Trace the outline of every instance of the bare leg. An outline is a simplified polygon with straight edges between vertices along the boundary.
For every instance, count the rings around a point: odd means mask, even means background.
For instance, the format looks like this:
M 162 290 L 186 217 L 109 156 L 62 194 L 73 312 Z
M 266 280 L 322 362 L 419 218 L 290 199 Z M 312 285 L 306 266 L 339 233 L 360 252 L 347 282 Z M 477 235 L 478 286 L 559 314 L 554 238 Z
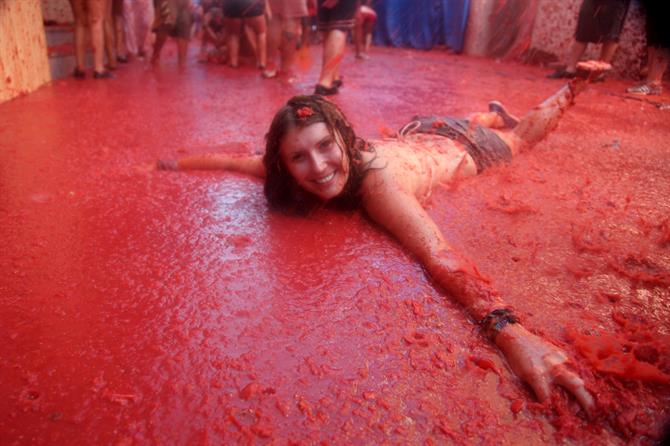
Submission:
M 198 60 L 202 62 L 205 62 L 207 58 L 207 44 L 210 42 L 214 44 L 206 29 L 202 31 L 202 33 L 200 50 Z
M 242 27 L 242 19 L 225 18 L 225 24 L 227 35 L 227 42 L 229 53 L 229 66 L 236 68 L 239 64 L 239 55 L 240 35 Z
M 649 71 L 649 67 L 651 66 L 652 60 L 654 56 L 654 48 L 650 46 L 647 46 L 647 56 L 646 65 L 642 67 L 641 67 L 639 75 L 640 76 L 640 80 L 643 80 L 647 78 Z
M 153 14 L 153 3 L 149 0 L 136 0 L 133 4 L 135 11 L 135 23 L 136 31 L 137 53 L 138 57 L 144 57 L 145 53 L 145 45 L 149 31 L 151 18 Z
M 647 76 L 647 84 L 660 86 L 662 82 L 662 78 L 668 65 L 668 60 L 670 57 L 670 50 L 657 47 L 651 47 L 650 50 L 651 59 Z
M 104 14 L 106 3 L 104 0 L 88 0 L 88 10 L 92 44 L 93 48 L 94 64 L 94 72 L 101 73 L 105 71 L 104 62 L 104 33 L 103 28 Z
M 115 28 L 114 21 L 112 0 L 103 0 L 104 4 L 104 18 L 103 22 L 104 32 L 104 42 L 107 54 L 108 63 L 109 69 L 115 69 L 117 64 L 116 55 Z
M 117 58 L 122 61 L 127 61 L 128 53 L 125 32 L 126 25 L 125 20 L 122 14 L 117 14 L 115 17 L 116 47 Z
M 288 73 L 293 71 L 293 66 L 295 63 L 295 57 L 298 46 L 298 42 L 301 40 L 302 28 L 300 21 L 300 17 L 294 17 L 285 20 L 282 35 L 282 70 Z
M 576 65 L 586 49 L 587 43 L 575 41 L 573 45 L 566 61 L 566 66 L 565 70 L 570 73 L 576 72 Z
M 264 77 L 275 77 L 277 70 L 277 61 L 280 49 L 282 29 L 282 20 L 277 14 L 273 14 L 268 22 L 267 35 L 267 57 L 266 66 L 267 70 L 263 72 Z
M 345 52 L 346 46 L 346 34 L 340 30 L 329 30 L 324 37 L 322 68 L 318 83 L 327 88 L 331 88 L 334 80 L 339 78 L 339 67 Z
M 188 37 L 180 37 L 175 40 L 177 40 L 178 60 L 178 64 L 180 68 L 184 68 L 186 64 L 187 53 L 188 45 L 188 41 L 189 41 Z
M 356 23 L 354 31 L 354 40 L 356 44 L 356 57 L 362 59 L 368 59 L 368 54 L 372 39 L 372 32 L 376 23 L 377 15 L 373 9 L 367 6 L 360 6 L 356 19 Z
M 243 34 L 247 41 L 254 55 L 254 58 L 258 59 L 258 52 L 256 35 L 253 29 L 249 25 L 245 23 L 242 27 Z M 242 37 L 242 32 L 240 35 L 240 40 Z
M 135 25 L 136 19 L 135 10 L 133 6 L 134 2 L 130 0 L 123 0 L 123 9 L 122 13 L 123 19 L 123 32 L 126 56 L 129 54 L 137 55 L 138 51 L 137 46 L 137 41 L 135 29 Z
M 75 23 L 74 33 L 75 43 L 76 70 L 82 73 L 85 67 L 85 29 L 83 3 L 84 0 L 70 0 L 71 7 L 73 12 Z
M 359 9 L 355 18 L 355 22 L 353 32 L 353 39 L 355 47 L 355 54 L 356 58 L 361 59 L 363 58 L 364 37 L 364 33 L 363 26 L 364 20 L 359 7 Z
M 533 146 L 545 137 L 550 132 L 555 129 L 563 113 L 573 104 L 575 96 L 584 88 L 585 82 L 580 79 L 575 79 L 563 87 L 556 93 L 531 110 L 522 117 L 519 123 L 512 132 L 504 133 L 500 132 L 496 132 L 509 146 L 514 155 Z
M 153 52 L 151 59 L 151 63 L 154 65 L 158 64 L 160 58 L 160 54 L 163 47 L 166 41 L 168 36 L 165 31 L 158 31 L 156 34 L 154 43 Z
M 371 46 L 373 34 L 372 35 L 372 31 L 368 31 L 370 32 L 366 32 L 365 37 L 364 50 L 366 54 L 369 52 Z
M 295 63 L 297 46 L 301 36 L 301 25 L 300 18 L 285 18 L 282 24 L 281 53 L 281 71 L 292 77 Z
M 259 15 L 261 16 L 254 17 L 248 20 L 249 25 L 254 31 L 256 39 L 256 49 L 257 63 L 259 67 L 264 68 L 267 61 L 267 31 L 265 15 Z
M 615 53 L 618 48 L 618 42 L 606 42 L 602 44 L 600 56 L 600 60 L 609 63 L 611 63 Z

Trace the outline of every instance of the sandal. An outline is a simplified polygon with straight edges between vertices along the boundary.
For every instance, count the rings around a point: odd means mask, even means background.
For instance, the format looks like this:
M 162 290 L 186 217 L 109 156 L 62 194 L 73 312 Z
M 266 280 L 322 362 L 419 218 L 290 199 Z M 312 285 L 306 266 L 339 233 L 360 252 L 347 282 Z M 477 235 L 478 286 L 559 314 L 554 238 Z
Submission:
M 546 76 L 547 78 L 554 79 L 571 79 L 577 76 L 576 72 L 567 71 L 566 69 L 560 69 Z
M 340 79 L 336 79 L 332 81 L 332 86 L 339 89 L 340 88 L 343 86 L 343 81 L 340 77 Z
M 109 71 L 106 70 L 101 72 L 94 71 L 93 77 L 95 78 L 93 79 L 109 79 L 113 77 L 112 73 Z
M 267 70 L 263 70 L 261 74 L 263 78 L 268 79 L 276 78 L 278 74 L 277 70 L 271 69 L 265 69 Z
M 78 68 L 75 68 L 75 69 L 73 73 L 73 77 L 80 80 L 85 79 L 86 75 L 85 71 Z
M 519 122 L 519 119 L 507 112 L 507 111 L 500 101 L 492 101 L 488 103 L 489 111 L 497 113 L 503 120 L 505 127 L 511 129 L 517 126 Z
M 650 95 L 660 95 L 662 92 L 662 86 L 660 85 L 641 84 L 636 86 L 628 88 L 626 92 L 631 94 Z
M 333 85 L 332 87 L 326 87 L 320 84 L 317 84 L 315 88 L 314 93 L 316 95 L 327 96 L 334 95 L 338 93 L 338 89 L 337 87 Z

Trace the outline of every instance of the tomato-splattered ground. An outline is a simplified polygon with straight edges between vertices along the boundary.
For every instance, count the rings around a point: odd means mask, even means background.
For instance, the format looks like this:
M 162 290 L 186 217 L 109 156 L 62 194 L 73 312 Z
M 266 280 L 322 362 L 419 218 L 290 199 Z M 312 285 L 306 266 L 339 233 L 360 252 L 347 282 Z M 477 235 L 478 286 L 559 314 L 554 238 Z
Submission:
M 517 310 L 526 326 L 566 349 L 599 401 L 598 418 L 586 421 L 573 401 L 557 390 L 552 405 L 538 405 L 464 313 L 431 284 L 413 258 L 360 215 L 321 211 L 308 218 L 292 218 L 267 211 L 260 182 L 234 174 L 156 172 L 145 168 L 157 159 L 209 151 L 208 146 L 227 143 L 227 151 L 262 151 L 264 133 L 275 110 L 293 93 L 310 92 L 319 67 L 319 49 L 301 57 L 302 81 L 292 86 L 261 79 L 256 70 L 190 63 L 186 72 L 177 71 L 173 47 L 168 47 L 159 71 L 132 62 L 108 81 L 62 79 L 34 93 L 0 105 L 0 433 L 3 444 L 532 444 L 650 444 L 668 415 L 670 360 L 670 112 L 620 95 L 630 82 L 611 80 L 585 91 L 554 134 L 512 164 L 433 194 L 430 212 L 450 240 L 477 262 Z M 519 115 L 562 85 L 544 78 L 546 70 L 444 53 L 376 48 L 367 62 L 357 62 L 348 54 L 343 69 L 345 86 L 334 100 L 344 108 L 362 136 L 374 137 L 399 127 L 415 113 L 465 115 L 498 98 Z

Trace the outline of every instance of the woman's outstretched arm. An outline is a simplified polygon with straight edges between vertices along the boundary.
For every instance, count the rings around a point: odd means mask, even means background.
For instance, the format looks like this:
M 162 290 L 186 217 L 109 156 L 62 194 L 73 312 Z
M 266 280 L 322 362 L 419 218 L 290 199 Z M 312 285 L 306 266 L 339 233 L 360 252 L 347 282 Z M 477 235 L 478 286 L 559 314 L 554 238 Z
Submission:
M 242 155 L 220 154 L 204 154 L 185 157 L 175 160 L 157 160 L 156 168 L 160 170 L 223 170 L 243 173 L 249 175 L 261 178 L 265 178 L 265 169 L 260 155 Z
M 363 186 L 363 204 L 370 218 L 385 228 L 418 258 L 434 281 L 460 303 L 475 321 L 482 323 L 483 332 L 499 347 L 513 371 L 531 387 L 541 402 L 549 397 L 552 384 L 561 385 L 571 392 L 588 413 L 593 409 L 594 402 L 579 376 L 567 367 L 568 357 L 561 349 L 526 330 L 508 310 L 501 296 L 479 273 L 474 265 L 457 252 L 448 244 L 432 219 L 423 208 L 413 194 L 405 191 L 386 175 L 383 169 L 368 173 Z

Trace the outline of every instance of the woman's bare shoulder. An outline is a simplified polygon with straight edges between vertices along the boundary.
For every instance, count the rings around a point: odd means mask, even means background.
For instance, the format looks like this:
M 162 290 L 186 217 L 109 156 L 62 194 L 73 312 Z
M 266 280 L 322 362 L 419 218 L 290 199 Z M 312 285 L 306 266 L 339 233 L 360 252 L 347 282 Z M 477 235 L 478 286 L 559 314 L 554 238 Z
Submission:
M 397 152 L 397 140 L 378 140 L 371 143 L 371 150 L 362 152 L 362 158 L 361 162 L 366 165 L 366 173 L 362 185 L 362 191 L 364 196 L 378 196 L 386 192 L 397 191 L 402 186 L 399 182 L 397 161 L 394 152 Z

